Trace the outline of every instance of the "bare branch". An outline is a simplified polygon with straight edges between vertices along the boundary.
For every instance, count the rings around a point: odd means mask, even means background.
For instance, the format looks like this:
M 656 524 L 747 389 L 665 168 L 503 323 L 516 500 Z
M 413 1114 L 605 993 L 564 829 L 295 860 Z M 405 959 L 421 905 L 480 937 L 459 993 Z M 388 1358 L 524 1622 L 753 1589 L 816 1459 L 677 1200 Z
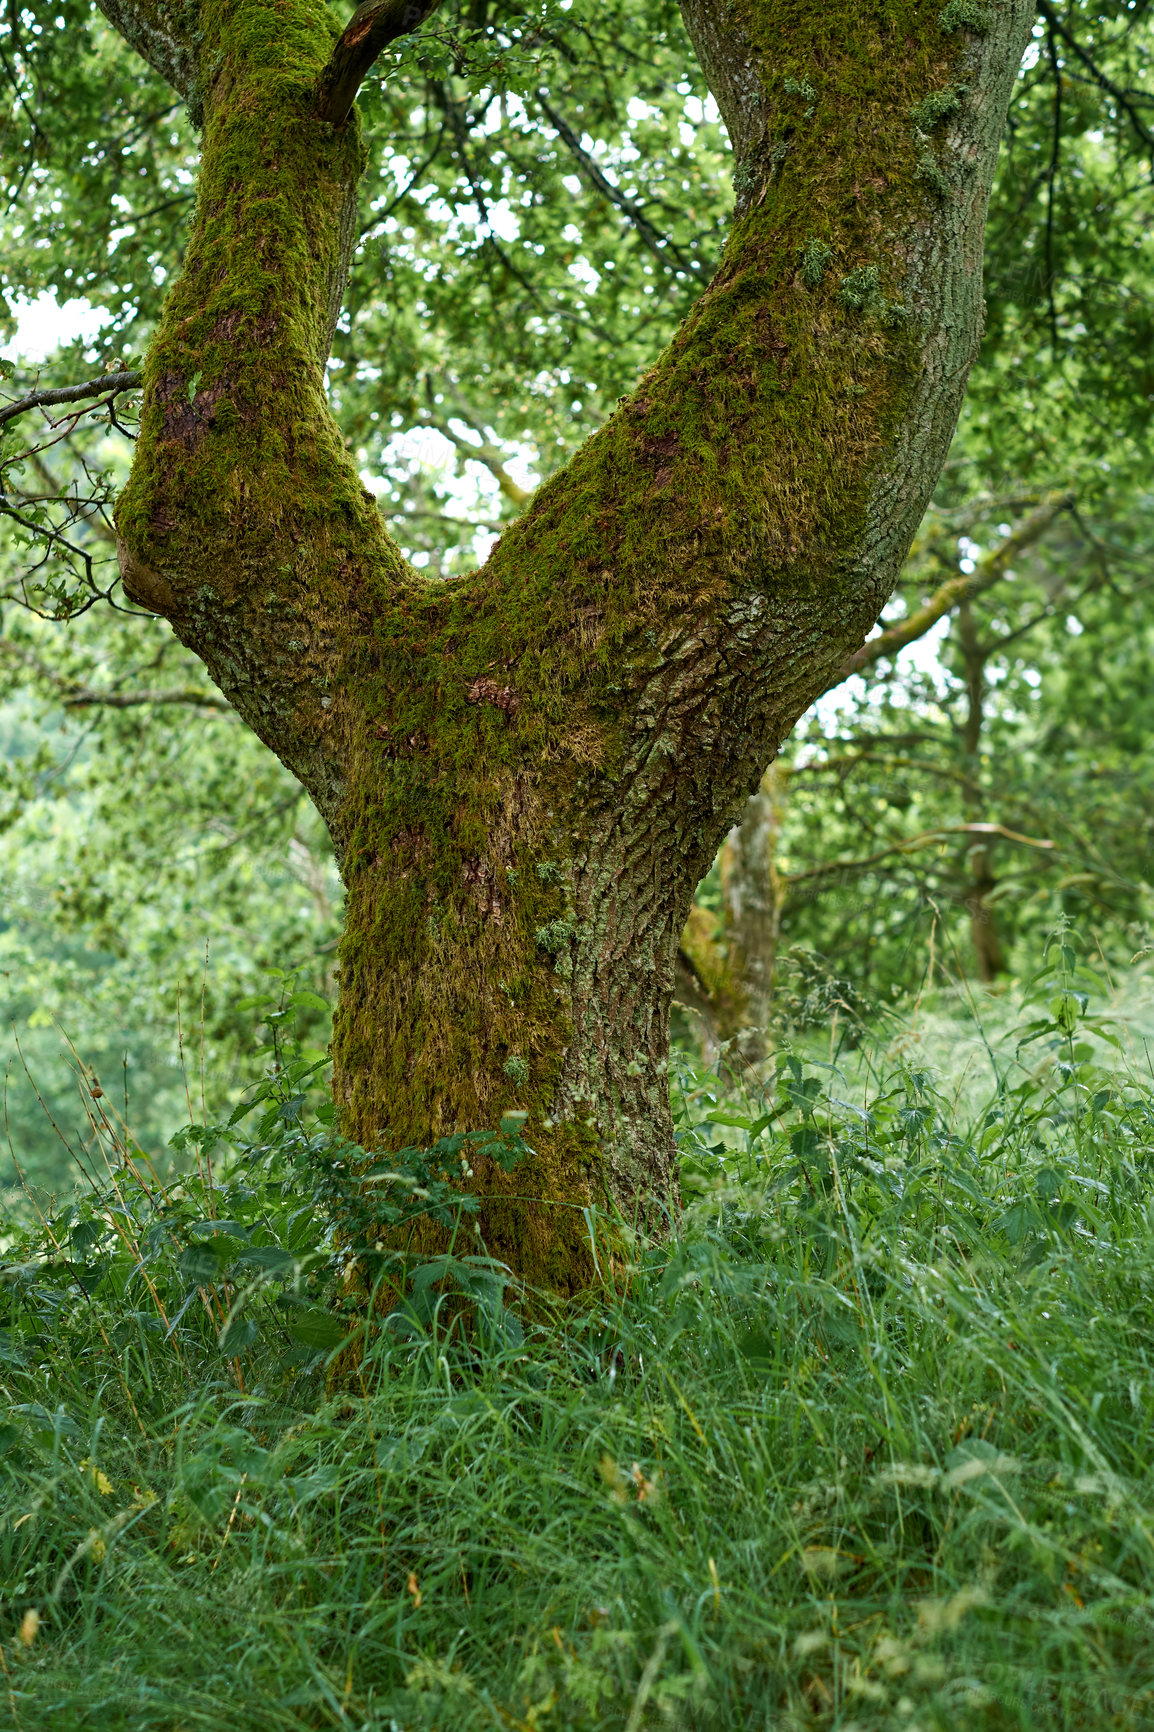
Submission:
M 1015 843 L 1043 850 L 1054 850 L 1057 846 L 1052 840 L 1030 838 L 996 823 L 974 822 L 939 827 L 891 845 L 870 856 L 858 859 L 827 862 L 797 874 L 781 874 L 782 881 L 789 887 L 807 881 L 845 871 L 862 871 L 896 854 L 906 854 L 944 840 L 953 835 L 972 835 L 986 838 L 999 837 Z
M 628 198 L 606 177 L 565 120 L 550 105 L 544 92 L 540 90 L 535 94 L 538 105 L 552 127 L 556 130 L 592 186 L 627 217 L 645 246 L 667 267 L 672 263 L 689 273 L 701 272 L 701 261 L 688 258 L 675 244 L 666 240 L 650 222 L 641 208 Z
M 825 689 L 833 689 L 852 675 L 872 666 L 922 637 L 955 606 L 991 588 L 1004 577 L 1012 560 L 1041 537 L 1059 513 L 1073 507 L 1074 497 L 1070 492 L 1057 491 L 1047 495 L 1042 504 L 993 550 L 977 563 L 973 572 L 960 574 L 943 584 L 926 603 L 906 618 L 865 643 L 848 658 Z
M 318 118 L 339 126 L 347 121 L 360 86 L 372 65 L 390 42 L 417 29 L 436 8 L 441 0 L 365 0 L 355 12 L 338 41 L 318 84 Z
M 55 406 L 107 395 L 110 399 L 121 392 L 139 388 L 142 376 L 139 371 L 122 371 L 106 374 L 80 385 L 37 391 L 0 408 L 0 425 L 34 409 Z
M 192 688 L 176 688 L 165 690 L 121 693 L 78 688 L 62 700 L 66 710 L 97 706 L 116 708 L 168 705 L 184 705 L 230 712 L 233 707 L 223 695 Z
M 0 639 L 0 657 L 21 664 L 59 693 L 64 709 L 77 709 L 98 706 L 116 708 L 174 704 L 229 711 L 233 708 L 222 694 L 191 688 L 173 688 L 165 690 L 126 692 L 88 688 L 67 679 L 48 666 L 33 652 L 9 640 Z
M 88 499 L 81 500 L 75 492 L 70 494 L 44 460 L 41 447 L 34 447 L 25 454 L 43 482 L 52 491 L 43 495 L 33 495 L 18 489 L 10 489 L 10 497 L 15 497 L 23 503 L 62 503 L 68 508 L 73 522 L 77 522 L 114 548 L 116 541 L 115 532 L 102 514 L 104 507 L 112 502 L 100 490 L 94 491 Z M 77 454 L 91 486 L 91 481 L 83 454 Z

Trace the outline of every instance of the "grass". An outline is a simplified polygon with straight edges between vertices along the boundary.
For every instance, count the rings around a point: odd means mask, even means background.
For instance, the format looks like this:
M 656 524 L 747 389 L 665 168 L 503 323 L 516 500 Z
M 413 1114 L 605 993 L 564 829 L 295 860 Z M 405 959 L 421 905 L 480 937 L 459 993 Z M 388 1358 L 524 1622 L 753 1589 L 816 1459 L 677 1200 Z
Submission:
M 454 1256 L 363 1344 L 361 1371 L 326 1393 L 327 1329 L 349 1328 L 323 1228 L 300 1176 L 328 1134 L 289 1088 L 273 1090 L 255 1133 L 223 1126 L 185 1140 L 200 1163 L 163 1187 L 109 1129 L 100 1177 L 44 1224 L 11 1220 L 3 1290 L 6 1415 L 0 1464 L 1 1701 L 18 1729 L 522 1729 L 639 1732 L 644 1728 L 1144 1729 L 1154 1724 L 1154 1384 L 1152 1380 L 1154 1088 L 1091 1009 L 1100 986 L 1065 939 L 1050 948 L 1017 1032 L 990 1046 L 984 1094 L 877 1051 L 868 1040 L 822 1064 L 787 1053 L 766 1085 L 744 1090 L 679 1062 L 674 1080 L 688 1207 L 673 1241 L 638 1249 L 627 1274 L 564 1311 L 523 1304 L 480 1254 Z

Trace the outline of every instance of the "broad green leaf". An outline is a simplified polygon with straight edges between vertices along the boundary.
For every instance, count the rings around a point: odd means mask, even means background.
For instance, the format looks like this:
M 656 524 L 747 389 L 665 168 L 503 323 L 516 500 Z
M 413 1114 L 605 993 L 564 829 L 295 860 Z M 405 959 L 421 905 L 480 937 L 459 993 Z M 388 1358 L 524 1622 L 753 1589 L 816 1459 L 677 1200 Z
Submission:
M 319 1351 L 327 1351 L 338 1347 L 348 1334 L 346 1324 L 331 1313 L 316 1308 L 293 1313 L 289 1321 L 289 1332 L 294 1339 L 306 1346 Z

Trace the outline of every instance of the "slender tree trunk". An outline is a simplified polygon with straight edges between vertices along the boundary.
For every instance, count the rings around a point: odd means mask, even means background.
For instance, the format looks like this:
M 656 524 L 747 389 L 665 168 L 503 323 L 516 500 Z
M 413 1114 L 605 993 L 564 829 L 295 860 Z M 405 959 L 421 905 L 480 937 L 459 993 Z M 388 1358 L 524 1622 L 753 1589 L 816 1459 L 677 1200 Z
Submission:
M 968 778 L 965 808 L 966 822 L 981 822 L 983 814 L 973 792 L 979 785 L 981 740 L 984 715 L 986 653 L 979 638 L 971 604 L 967 598 L 959 605 L 959 630 L 968 707 L 963 728 L 963 744 Z M 993 843 L 978 845 L 968 850 L 969 887 L 966 897 L 975 962 L 979 980 L 989 985 L 1007 970 L 991 899 L 997 882 L 992 869 Z
M 888 595 L 945 457 L 981 327 L 980 263 L 987 196 L 1008 99 L 1033 14 L 1028 0 L 942 9 L 938 0 L 685 1 L 685 19 L 735 146 L 736 213 L 721 268 L 666 352 L 565 470 L 545 483 L 478 573 L 438 582 L 408 567 L 387 535 L 326 407 L 322 374 L 353 240 L 362 149 L 357 118 L 338 117 L 330 97 L 380 7 L 362 7 L 336 55 L 327 12 L 305 0 L 204 0 L 187 41 L 183 12 L 107 0 L 111 20 L 204 109 L 202 179 L 186 262 L 147 360 L 140 441 L 117 519 L 125 584 L 132 598 L 165 614 L 256 732 L 302 780 L 329 824 L 349 895 L 333 1058 L 344 1131 L 367 1146 L 387 1146 L 494 1123 L 504 1109 L 524 1107 L 536 1156 L 508 1176 L 479 1172 L 486 1243 L 530 1277 L 570 1289 L 588 1276 L 587 1205 L 611 1203 L 655 1229 L 668 1219 L 676 1177 L 665 1066 L 674 958 L 694 888 L 785 734 L 870 627 Z
M 787 771 L 777 758 L 766 770 L 756 793 L 749 798 L 739 824 L 730 833 L 720 855 L 726 942 L 730 967 L 744 989 L 744 1025 L 741 1036 L 741 1053 L 748 1063 L 757 1064 L 766 1058 L 781 916 L 781 891 L 777 860 L 784 811 Z
M 746 1024 L 747 997 L 741 977 L 732 969 L 720 916 L 694 902 L 679 940 L 673 1003 L 690 1012 L 706 1067 L 717 1064 L 723 1048 Z
M 744 1044 L 747 1057 L 755 1062 L 762 1054 L 754 1029 L 765 1024 L 772 999 L 774 969 L 780 936 L 782 890 L 775 867 L 788 774 L 779 759 L 767 769 L 759 790 L 748 802 L 739 825 L 724 844 L 720 856 L 728 952 L 724 958 L 712 934 L 705 935 L 715 970 L 726 967 L 726 983 L 732 1001 L 735 987 L 738 995 L 726 1032 L 731 1035 L 746 1023 L 753 1025 Z M 969 573 L 956 572 L 927 601 L 851 654 L 830 680 L 829 691 L 920 639 L 939 621 L 963 603 L 975 647 L 970 599 L 993 588 L 1005 577 L 1012 561 L 1038 541 L 1061 513 L 1071 507 L 1075 498 L 1067 489 L 1049 492 Z M 983 689 L 980 673 L 976 688 L 968 681 L 971 717 L 977 717 L 980 736 Z M 971 796 L 967 796 L 966 818 L 981 818 Z M 694 935 L 686 927 L 682 949 L 692 951 Z M 713 1008 L 708 995 L 701 1008 L 705 1015 Z M 979 752 L 976 735 L 970 758 Z

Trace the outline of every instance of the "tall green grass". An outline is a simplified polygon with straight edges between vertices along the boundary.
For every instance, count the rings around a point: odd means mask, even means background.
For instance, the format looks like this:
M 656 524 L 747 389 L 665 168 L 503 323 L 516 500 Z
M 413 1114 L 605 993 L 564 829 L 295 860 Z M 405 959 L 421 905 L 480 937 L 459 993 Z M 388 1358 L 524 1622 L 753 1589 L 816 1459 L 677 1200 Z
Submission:
M 296 1154 L 331 1149 L 300 1091 L 275 1087 L 256 1130 L 190 1134 L 200 1162 L 163 1186 L 110 1126 L 91 1187 L 43 1221 L 11 1219 L 3 1289 L 6 1416 L 0 1438 L 1 1703 L 23 1729 L 509 1729 L 774 1728 L 1148 1728 L 1154 1724 L 1154 1384 L 1152 1380 L 1154 1084 L 1110 1044 L 1120 1032 L 1092 1014 L 1098 983 L 1064 936 L 1049 951 L 1017 1033 L 990 1045 L 982 1099 L 871 1048 L 818 1061 L 787 1052 L 769 1080 L 723 1083 L 680 1058 L 673 1079 L 688 1207 L 667 1245 L 636 1245 L 630 1268 L 573 1306 L 525 1305 L 469 1235 L 390 1321 L 362 1336 L 362 1370 L 326 1396 L 329 1344 L 355 1320 Z

